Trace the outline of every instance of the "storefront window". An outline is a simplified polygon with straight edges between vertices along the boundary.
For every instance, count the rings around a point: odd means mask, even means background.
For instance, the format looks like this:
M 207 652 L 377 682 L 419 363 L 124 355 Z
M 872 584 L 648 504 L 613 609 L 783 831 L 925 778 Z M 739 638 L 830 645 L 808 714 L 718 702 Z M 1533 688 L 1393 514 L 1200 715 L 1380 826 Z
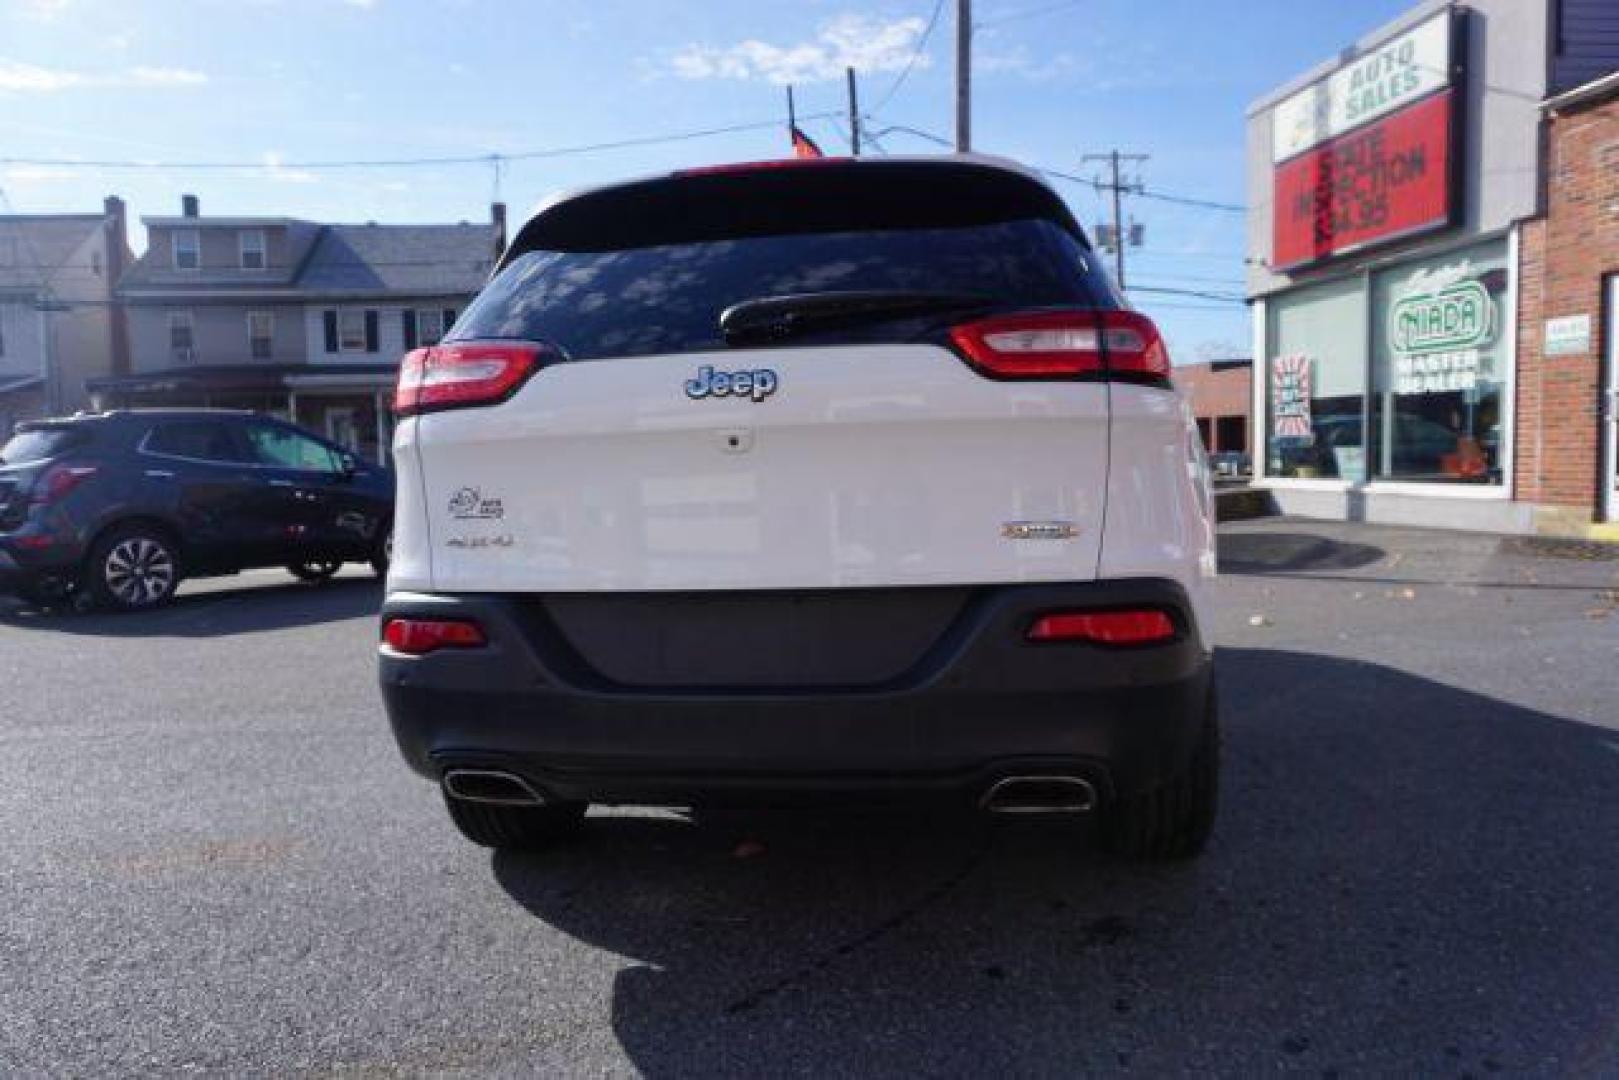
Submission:
M 1426 482 L 1492 484 L 1501 483 L 1502 411 L 1507 355 L 1505 332 L 1507 270 L 1505 242 L 1495 242 L 1382 271 L 1373 277 L 1372 360 L 1374 392 L 1371 426 L 1376 476 L 1380 479 Z
M 1355 278 L 1299 290 L 1272 299 L 1267 306 L 1267 449 L 1266 474 L 1279 477 L 1365 479 L 1364 404 L 1366 389 L 1366 310 L 1361 278 Z

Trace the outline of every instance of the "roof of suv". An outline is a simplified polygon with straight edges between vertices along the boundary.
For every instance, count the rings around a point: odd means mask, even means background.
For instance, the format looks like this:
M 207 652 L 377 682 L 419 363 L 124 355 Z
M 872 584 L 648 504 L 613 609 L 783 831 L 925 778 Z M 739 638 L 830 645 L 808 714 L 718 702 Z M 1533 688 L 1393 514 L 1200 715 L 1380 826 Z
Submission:
M 18 430 L 38 429 L 44 427 L 59 427 L 82 423 L 104 423 L 129 420 L 176 419 L 205 417 L 228 418 L 245 418 L 256 414 L 250 410 L 196 407 L 167 407 L 159 408 L 124 409 L 93 413 L 87 412 L 66 416 L 45 418 L 20 422 L 17 426 Z
M 1036 173 L 1008 159 L 973 154 L 851 158 L 786 159 L 703 167 L 559 193 L 538 204 L 507 250 L 496 272 L 522 253 L 533 250 L 596 251 L 759 233 L 865 229 L 930 224 L 946 216 L 954 223 L 1003 221 L 1015 216 L 1048 218 L 1084 240 L 1084 233 L 1059 195 Z M 725 212 L 702 217 L 696 209 L 718 202 Z

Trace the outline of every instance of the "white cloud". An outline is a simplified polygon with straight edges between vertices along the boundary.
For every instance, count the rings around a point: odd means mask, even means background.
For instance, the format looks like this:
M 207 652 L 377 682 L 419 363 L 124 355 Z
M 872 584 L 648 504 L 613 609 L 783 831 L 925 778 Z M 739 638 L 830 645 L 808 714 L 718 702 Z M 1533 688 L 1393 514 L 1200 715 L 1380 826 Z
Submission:
M 318 177 L 312 171 L 286 167 L 283 155 L 277 151 L 267 151 L 262 155 L 263 167 L 259 174 L 265 179 L 280 183 L 303 184 L 312 184 L 318 182 Z
M 125 74 L 129 84 L 136 86 L 156 86 L 169 87 L 202 85 L 208 82 L 206 74 L 195 70 L 169 67 L 156 67 L 136 66 Z
M 912 58 L 925 27 L 924 19 L 913 17 L 887 21 L 859 14 L 843 14 L 823 24 L 811 40 L 782 45 L 751 39 L 724 46 L 691 43 L 675 53 L 667 65 L 675 76 L 685 79 L 761 79 L 774 84 L 807 83 L 842 78 L 847 66 L 866 73 L 901 70 Z M 916 67 L 928 67 L 929 57 L 924 54 L 916 58 Z
M 72 88 L 87 83 L 86 77 L 79 73 L 45 68 L 33 65 L 0 60 L 0 91 L 19 93 L 48 93 Z
M 376 7 L 379 0 L 343 0 L 341 1 L 349 6 L 368 10 Z
M 67 9 L 72 0 L 24 0 L 20 5 L 20 12 L 26 17 L 41 21 L 50 21 Z
M 139 66 L 113 73 L 90 73 L 65 69 L 48 68 L 14 61 L 0 60 L 0 93 L 52 93 L 75 89 L 101 87 L 185 87 L 205 84 L 209 79 L 203 72 L 179 68 Z

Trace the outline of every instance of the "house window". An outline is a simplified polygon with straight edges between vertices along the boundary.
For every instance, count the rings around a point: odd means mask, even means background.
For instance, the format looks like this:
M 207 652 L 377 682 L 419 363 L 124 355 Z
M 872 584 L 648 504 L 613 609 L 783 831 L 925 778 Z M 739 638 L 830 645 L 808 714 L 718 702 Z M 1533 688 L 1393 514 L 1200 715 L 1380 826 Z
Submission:
M 343 309 L 338 312 L 338 345 L 340 351 L 365 351 L 367 344 L 364 311 L 357 309 Z
M 247 316 L 249 341 L 251 358 L 257 360 L 269 360 L 272 354 L 273 318 L 272 313 L 251 313 Z
M 258 270 L 267 266 L 265 234 L 263 230 L 244 230 L 239 235 L 240 264 L 243 269 Z
M 430 345 L 438 343 L 443 336 L 445 328 L 442 311 L 435 309 L 430 310 L 417 310 L 415 314 L 417 322 L 417 338 L 420 345 Z
M 175 230 L 172 235 L 172 248 L 174 268 L 187 270 L 200 268 L 200 233 L 193 229 Z
M 170 312 L 169 317 L 169 338 L 172 358 L 177 361 L 190 361 L 195 358 L 194 335 L 194 326 L 192 312 Z

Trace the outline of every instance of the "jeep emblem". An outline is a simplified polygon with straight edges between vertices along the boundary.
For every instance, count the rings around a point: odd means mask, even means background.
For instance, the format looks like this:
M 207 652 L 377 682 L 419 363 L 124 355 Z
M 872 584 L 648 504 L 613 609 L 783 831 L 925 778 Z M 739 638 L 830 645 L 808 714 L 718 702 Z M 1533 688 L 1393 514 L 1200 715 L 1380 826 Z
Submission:
M 698 370 L 696 377 L 685 382 L 684 389 L 687 396 L 695 401 L 708 397 L 719 398 L 729 396 L 751 398 L 756 404 L 774 393 L 778 386 L 778 377 L 772 369 L 733 372 L 717 371 L 712 367 L 705 365 Z

